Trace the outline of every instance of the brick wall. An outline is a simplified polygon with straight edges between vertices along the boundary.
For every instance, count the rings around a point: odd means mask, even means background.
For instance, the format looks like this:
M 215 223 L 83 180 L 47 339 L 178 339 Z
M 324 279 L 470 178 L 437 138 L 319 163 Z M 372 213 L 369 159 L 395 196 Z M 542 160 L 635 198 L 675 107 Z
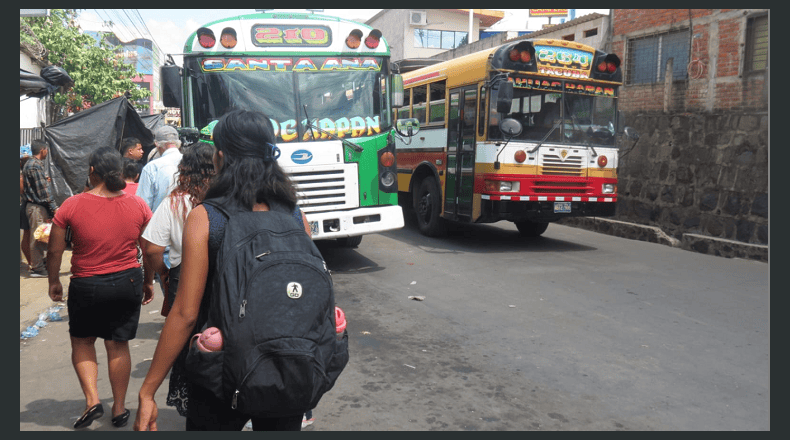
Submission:
M 698 61 L 688 78 L 672 81 L 668 96 L 664 82 L 623 87 L 620 92 L 620 109 L 626 113 L 626 124 L 639 130 L 641 137 L 635 148 L 626 154 L 631 142 L 626 142 L 619 165 L 618 205 L 616 219 L 661 227 L 667 234 L 679 238 L 686 232 L 756 244 L 768 244 L 768 132 L 767 73 L 743 74 L 743 47 L 748 17 L 766 10 L 654 10 L 635 10 L 614 10 L 611 49 L 628 64 L 628 39 L 684 28 L 691 29 L 690 62 Z

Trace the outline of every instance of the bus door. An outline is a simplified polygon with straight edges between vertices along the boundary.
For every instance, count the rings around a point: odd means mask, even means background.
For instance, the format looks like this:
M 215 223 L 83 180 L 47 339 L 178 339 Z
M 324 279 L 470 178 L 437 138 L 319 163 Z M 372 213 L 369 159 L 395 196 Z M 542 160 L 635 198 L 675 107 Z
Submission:
M 453 220 L 471 221 L 474 184 L 475 136 L 475 126 L 477 110 L 477 86 L 468 86 L 450 90 L 450 105 L 448 123 L 447 175 L 445 192 L 444 217 Z

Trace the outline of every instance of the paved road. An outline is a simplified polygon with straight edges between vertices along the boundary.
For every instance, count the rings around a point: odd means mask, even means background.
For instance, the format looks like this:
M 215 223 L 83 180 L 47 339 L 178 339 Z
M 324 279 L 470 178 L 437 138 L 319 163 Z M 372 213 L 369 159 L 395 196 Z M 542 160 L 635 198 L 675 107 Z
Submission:
M 464 227 L 441 239 L 422 238 L 409 222 L 404 229 L 365 237 L 359 249 L 343 249 L 319 242 L 335 282 L 338 305 L 345 310 L 349 321 L 351 360 L 334 389 L 327 394 L 315 412 L 317 420 L 310 430 L 770 430 L 770 301 L 766 263 L 726 259 L 554 225 L 539 240 L 520 239 L 510 223 Z M 69 357 L 66 321 L 47 325 L 37 337 L 20 343 L 20 430 L 68 430 L 85 405 Z M 143 308 L 139 337 L 132 345 L 133 371 L 127 405 L 136 409 L 136 394 L 150 361 L 163 320 L 156 312 L 162 303 L 160 294 L 154 303 Z M 158 396 L 162 430 L 183 430 L 183 421 L 172 408 L 164 406 L 164 386 Z M 105 370 L 100 373 L 100 396 L 107 407 L 112 402 Z M 107 419 L 88 429 L 114 430 Z M 100 368 L 107 364 L 100 349 Z

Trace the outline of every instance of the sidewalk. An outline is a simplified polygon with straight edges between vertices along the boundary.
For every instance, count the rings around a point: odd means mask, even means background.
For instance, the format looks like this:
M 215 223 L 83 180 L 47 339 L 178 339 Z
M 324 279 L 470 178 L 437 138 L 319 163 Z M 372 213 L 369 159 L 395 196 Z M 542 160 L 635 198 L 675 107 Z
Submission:
M 73 431 L 72 425 L 84 410 L 85 402 L 77 377 L 71 362 L 71 350 L 68 329 L 68 316 L 64 300 L 61 312 L 62 321 L 48 322 L 34 338 L 20 339 L 20 431 Z M 137 408 L 137 395 L 150 364 L 165 319 L 160 313 L 163 297 L 161 291 L 157 286 L 153 302 L 142 307 L 137 335 L 130 343 L 132 370 L 125 404 L 132 412 L 130 420 L 126 427 L 116 429 L 110 422 L 113 399 L 107 374 L 107 357 L 102 341 L 98 339 L 95 345 L 99 367 L 98 385 L 100 398 L 106 414 L 84 430 L 111 431 L 131 431 Z M 54 304 L 48 297 L 48 282 L 46 278 L 29 278 L 26 265 L 20 263 L 20 334 L 29 325 L 35 323 L 39 314 Z M 156 401 L 159 408 L 158 428 L 165 431 L 184 431 L 185 419 L 165 403 L 170 378 L 163 382 L 156 395 Z M 60 274 L 66 295 L 68 286 L 71 252 L 66 250 L 63 257 Z

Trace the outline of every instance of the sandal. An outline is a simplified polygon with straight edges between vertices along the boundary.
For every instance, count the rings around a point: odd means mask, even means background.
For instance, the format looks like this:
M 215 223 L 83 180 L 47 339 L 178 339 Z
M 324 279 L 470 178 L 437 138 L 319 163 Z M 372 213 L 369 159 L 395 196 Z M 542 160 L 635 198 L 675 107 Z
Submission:
M 130 416 L 130 410 L 126 408 L 125 412 L 119 415 L 112 418 L 111 421 L 113 426 L 117 428 L 124 427 L 127 423 Z
M 95 405 L 84 412 L 80 418 L 73 425 L 75 429 L 79 429 L 87 427 L 91 425 L 93 421 L 103 416 L 104 412 L 102 404 L 101 403 Z

